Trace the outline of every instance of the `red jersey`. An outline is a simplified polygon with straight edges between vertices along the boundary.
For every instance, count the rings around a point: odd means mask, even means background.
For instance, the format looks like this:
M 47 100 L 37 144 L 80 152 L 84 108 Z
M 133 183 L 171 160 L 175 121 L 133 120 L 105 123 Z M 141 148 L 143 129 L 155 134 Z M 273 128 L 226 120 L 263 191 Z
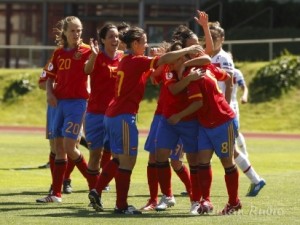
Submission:
M 90 97 L 88 103 L 87 112 L 99 114 L 104 114 L 108 106 L 114 95 L 114 91 L 115 83 L 116 79 L 111 72 L 111 67 L 117 67 L 119 62 L 123 56 L 123 52 L 118 51 L 116 55 L 113 59 L 108 56 L 103 52 L 99 53 L 97 56 L 92 73 L 90 75 L 90 84 L 91 90 Z
M 203 103 L 202 107 L 197 111 L 198 120 L 200 124 L 204 127 L 209 128 L 213 128 L 221 125 L 229 120 L 233 119 L 236 115 L 229 105 L 221 91 L 216 81 L 223 81 L 230 77 L 225 71 L 217 67 L 212 64 L 208 65 L 209 66 L 196 67 L 206 71 L 206 75 L 202 78 L 196 81 L 190 83 L 188 87 L 188 93 L 189 99 L 193 101 L 197 100 L 201 100 Z M 187 75 L 189 72 L 187 70 Z
M 88 99 L 89 95 L 87 88 L 87 76 L 84 72 L 84 66 L 91 52 L 90 48 L 87 44 L 82 44 L 77 48 L 67 50 L 61 47 L 56 49 L 53 54 L 48 64 L 46 65 L 45 70 L 48 76 L 56 80 L 56 84 L 53 91 L 57 99 Z
M 123 57 L 118 66 L 117 71 L 117 75 L 115 89 L 115 93 L 114 97 L 110 103 L 108 108 L 105 114 L 108 116 L 116 116 L 122 114 L 137 114 L 139 108 L 139 104 L 143 97 L 145 90 L 146 81 L 148 77 L 149 70 L 157 67 L 158 56 L 153 58 L 145 56 L 135 56 L 130 54 Z
M 163 77 L 164 73 L 163 73 L 165 69 L 164 69 L 162 73 L 158 76 L 154 77 L 154 83 L 158 85 L 160 85 L 160 90 L 159 95 L 157 101 L 157 105 L 156 110 L 154 114 L 157 115 L 161 115 L 163 110 L 163 105 L 165 102 L 164 98 L 165 100 L 166 91 L 167 91 L 166 87 L 163 83 Z M 167 65 L 164 65 L 165 68 Z
M 164 100 L 163 109 L 163 117 L 168 118 L 174 114 L 176 114 L 180 112 L 190 105 L 190 103 L 188 99 L 187 89 L 186 88 L 180 92 L 178 94 L 174 95 L 169 91 L 169 86 L 173 84 L 178 82 L 179 80 L 177 73 L 174 71 L 169 71 L 167 67 L 166 69 L 163 78 L 165 87 L 167 88 Z M 187 116 L 183 118 L 182 117 L 182 121 L 188 121 L 196 119 L 196 113 Z

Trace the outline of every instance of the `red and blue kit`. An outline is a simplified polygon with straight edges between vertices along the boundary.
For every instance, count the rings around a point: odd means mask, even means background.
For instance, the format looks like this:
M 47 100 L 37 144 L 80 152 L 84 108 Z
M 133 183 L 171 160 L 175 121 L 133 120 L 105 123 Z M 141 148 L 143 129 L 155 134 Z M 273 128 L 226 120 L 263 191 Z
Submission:
M 84 66 L 91 52 L 90 46 L 82 44 L 77 47 L 72 49 L 59 48 L 54 51 L 51 59 L 44 69 L 46 72 L 49 78 L 55 79 L 55 84 L 53 90 L 54 94 L 58 100 L 56 111 L 53 121 L 53 137 L 68 137 L 77 140 L 81 130 L 83 118 L 86 110 L 87 100 L 89 96 L 87 88 L 87 76 L 84 72 Z
M 91 52 L 91 50 L 89 46 L 85 44 L 80 44 L 77 48 L 71 49 L 59 48 L 55 50 L 53 54 L 51 59 L 45 68 L 47 75 L 48 76 L 56 80 L 56 85 L 54 88 L 54 94 L 57 99 L 88 99 L 89 95 L 87 88 L 87 76 L 84 72 L 84 66 Z
M 116 79 L 111 71 L 117 68 L 119 62 L 123 56 L 123 52 L 119 51 L 116 54 L 114 58 L 110 58 L 104 51 L 98 54 L 95 61 L 93 70 L 90 75 L 90 86 L 91 90 L 90 97 L 88 101 L 87 112 L 85 118 L 85 124 L 84 128 L 85 132 L 85 136 L 90 150 L 93 150 L 105 147 L 105 149 L 110 149 L 108 141 L 105 140 L 104 115 L 105 112 L 110 102 L 114 96 L 115 85 Z
M 130 54 L 123 57 L 118 66 L 115 90 L 115 95 L 112 101 L 111 101 L 105 114 L 104 121 L 105 128 L 107 132 L 112 152 L 116 154 L 122 154 L 137 155 L 138 141 L 138 131 L 136 125 L 136 115 L 138 112 L 139 106 L 144 94 L 146 82 L 149 75 L 149 71 L 156 68 L 159 57 L 150 58 L 145 56 L 135 56 Z
M 235 114 L 227 102 L 222 92 L 217 84 L 217 81 L 223 81 L 229 78 L 229 74 L 225 71 L 217 67 L 212 64 L 211 65 L 198 67 L 202 70 L 206 70 L 206 74 L 203 78 L 193 82 L 189 83 L 188 90 L 189 100 L 203 100 L 203 106 L 199 109 L 198 114 L 198 120 L 203 127 L 210 128 L 214 128 L 235 117 Z M 189 72 L 187 70 L 187 75 Z
M 217 83 L 218 80 L 222 81 L 227 79 L 229 75 L 223 70 L 218 68 L 211 64 L 211 65 L 199 67 L 201 69 L 207 71 L 203 78 L 189 84 L 188 89 L 189 99 L 192 101 L 202 101 L 202 106 L 198 111 L 198 120 L 200 124 L 198 135 L 198 150 L 200 151 L 209 149 L 213 149 L 219 158 L 229 157 L 232 153 L 231 148 L 232 150 L 238 133 L 237 122 L 234 111 L 231 109 Z
M 152 58 L 145 56 L 135 56 L 130 54 L 123 57 L 119 64 L 117 71 L 116 84 L 115 89 L 115 93 L 114 97 L 109 106 L 105 114 L 110 117 L 116 116 L 122 114 L 137 114 L 139 108 L 139 104 L 144 96 L 146 82 L 149 74 L 148 71 L 157 67 L 156 65 L 159 58 L 157 57 Z

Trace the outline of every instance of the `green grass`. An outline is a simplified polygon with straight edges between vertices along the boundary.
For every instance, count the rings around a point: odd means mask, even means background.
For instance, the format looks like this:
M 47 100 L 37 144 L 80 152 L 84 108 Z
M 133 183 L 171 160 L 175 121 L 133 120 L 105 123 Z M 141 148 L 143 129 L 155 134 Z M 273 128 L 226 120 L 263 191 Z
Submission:
M 0 69 L 0 105 L 1 109 L 0 114 L 0 125 L 32 126 L 45 127 L 45 117 L 46 107 L 45 92 L 41 90 L 37 87 L 37 82 L 42 69 Z M 297 112 L 300 111 L 300 89 L 292 89 L 289 93 L 285 94 L 279 99 L 275 99 L 269 102 L 256 104 L 250 103 L 244 105 L 240 105 L 241 123 L 241 130 L 245 132 L 254 132 L 258 131 L 265 132 L 300 133 L 300 118 Z M 149 128 L 156 106 L 156 98 L 158 94 L 158 89 L 148 84 L 146 91 L 145 97 L 141 104 L 137 121 L 140 128 Z M 31 83 L 35 85 L 32 91 L 25 95 L 16 97 L 6 102 L 3 101 L 3 96 L 6 88 L 15 80 L 20 79 L 24 77 L 28 77 Z M 256 73 L 256 71 L 266 64 L 266 62 L 250 63 L 252 62 L 242 62 L 237 64 L 244 74 L 248 84 Z
M 276 140 L 248 139 L 247 141 L 250 158 L 255 169 L 266 180 L 267 184 L 258 196 L 253 198 L 245 197 L 250 181 L 240 172 L 240 195 L 243 205 L 243 209 L 238 215 L 228 216 L 216 216 L 214 213 L 208 216 L 189 216 L 188 211 L 190 206 L 188 198 L 180 196 L 180 192 L 185 189 L 174 172 L 172 179 L 173 190 L 177 202 L 176 206 L 162 213 L 151 212 L 138 216 L 125 216 L 111 214 L 115 203 L 115 193 L 114 182 L 111 183 L 111 191 L 103 194 L 103 200 L 106 212 L 97 213 L 88 207 L 87 185 L 76 168 L 72 174 L 72 183 L 74 191 L 71 195 L 63 195 L 63 204 L 48 204 L 42 205 L 35 203 L 35 199 L 46 195 L 50 185 L 50 169 L 37 169 L 38 166 L 44 164 L 47 160 L 49 150 L 48 143 L 43 134 L 25 134 L 7 133 L 1 132 L 0 137 L 0 188 L 0 224 L 111 224 L 117 225 L 154 224 L 160 225 L 171 224 L 223 224 L 299 224 L 300 204 L 299 196 L 300 156 L 299 146 L 300 140 Z M 143 206 L 149 197 L 146 176 L 147 154 L 143 149 L 145 138 L 141 137 L 137 164 L 133 172 L 129 194 L 129 203 L 139 207 Z M 222 209 L 227 200 L 223 175 L 223 171 L 217 158 L 214 157 L 212 161 L 213 170 L 212 199 L 216 211 Z M 81 150 L 87 158 L 87 150 L 81 146 Z

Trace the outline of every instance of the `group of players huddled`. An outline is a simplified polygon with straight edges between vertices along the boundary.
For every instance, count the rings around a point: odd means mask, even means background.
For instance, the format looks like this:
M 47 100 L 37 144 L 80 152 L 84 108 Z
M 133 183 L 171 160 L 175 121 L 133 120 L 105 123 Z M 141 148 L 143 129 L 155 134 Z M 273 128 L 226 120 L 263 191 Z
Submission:
M 248 91 L 242 72 L 234 68 L 233 57 L 222 49 L 225 35 L 224 30 L 218 22 L 209 22 L 207 13 L 198 10 L 195 21 L 203 28 L 204 36 L 202 44 L 194 32 L 184 25 L 179 25 L 173 32 L 172 39 L 149 51 L 149 56 L 144 55 L 148 46 L 146 33 L 142 28 L 131 26 L 124 22 L 118 25 L 107 23 L 98 32 L 97 40 L 91 39 L 89 45 L 83 43 L 81 37 L 83 28 L 80 19 L 74 16 L 69 16 L 59 21 L 55 28 L 57 47 L 45 67 L 39 81 L 40 87 L 46 90 L 48 107 L 47 112 L 47 135 L 51 148 L 49 159 L 52 178 L 52 183 L 48 196 L 35 200 L 39 203 L 62 203 L 62 193 L 72 193 L 70 175 L 75 165 L 87 181 L 89 190 L 88 196 L 90 205 L 98 212 L 104 211 L 101 199 L 102 191 L 106 190 L 111 180 L 115 179 L 116 199 L 114 214 L 137 214 L 151 210 L 162 211 L 176 204 L 171 185 L 171 166 L 184 184 L 191 203 L 190 213 L 196 215 L 211 213 L 214 208 L 210 198 L 212 179 L 211 159 L 214 153 L 220 160 L 225 172 L 225 182 L 228 195 L 228 200 L 223 210 L 217 213 L 224 215 L 231 214 L 241 209 L 242 205 L 238 195 L 239 177 L 237 165 L 251 181 L 247 196 L 256 196 L 266 183 L 255 171 L 249 161 L 244 138 L 239 131 L 239 115 L 237 93 L 237 88 L 244 90 L 240 102 L 247 103 Z M 127 200 L 131 177 L 138 155 L 138 138 L 139 134 L 136 124 L 136 116 L 149 78 L 154 85 L 160 85 L 160 91 L 154 116 L 144 148 L 149 152 L 147 175 L 150 197 L 144 207 L 138 208 L 128 204 Z M 78 148 L 78 144 L 84 136 L 89 150 L 89 158 L 88 163 Z M 188 168 L 183 162 L 183 156 L 187 158 Z M 158 202 L 159 188 L 163 197 Z

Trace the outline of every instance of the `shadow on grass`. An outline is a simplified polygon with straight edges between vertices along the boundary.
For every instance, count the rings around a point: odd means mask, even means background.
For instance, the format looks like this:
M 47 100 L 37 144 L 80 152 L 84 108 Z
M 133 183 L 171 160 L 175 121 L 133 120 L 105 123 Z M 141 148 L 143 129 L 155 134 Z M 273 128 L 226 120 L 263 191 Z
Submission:
M 31 196 L 42 195 L 46 195 L 49 193 L 46 191 L 36 192 L 36 191 L 34 192 L 28 191 L 24 191 L 22 192 L 6 193 L 3 194 L 3 193 L 0 194 L 0 198 L 2 196 Z M 0 206 L 1 204 L 3 202 L 0 202 Z
M 141 214 L 135 215 L 115 214 L 113 210 L 114 209 L 110 209 L 103 211 L 105 212 L 95 212 L 90 210 L 78 209 L 73 211 L 75 212 L 65 212 L 67 213 L 62 212 L 58 213 L 49 213 L 41 215 L 33 215 L 35 214 L 28 215 L 28 214 L 23 216 L 32 217 L 56 217 L 83 218 L 87 217 L 92 218 L 109 218 L 107 219 L 114 218 L 151 218 L 155 219 L 164 218 L 194 218 L 195 216 L 188 213 L 180 213 L 177 211 L 182 211 L 182 209 L 178 210 L 172 209 L 161 212 L 152 211 L 150 212 L 144 212 Z M 217 216 L 217 214 L 210 214 L 208 215 L 202 215 L 205 216 Z
M 187 213 L 181 213 L 182 209 L 171 209 L 161 212 L 152 211 L 150 212 L 143 212 L 142 214 L 136 215 L 114 214 L 114 210 L 111 208 L 106 209 L 104 212 L 97 212 L 93 211 L 93 209 L 88 207 L 85 209 L 81 208 L 82 203 L 78 203 L 77 207 L 74 203 L 65 204 L 67 203 L 61 204 L 49 203 L 51 204 L 31 203 L 9 202 L 10 203 L 2 202 L 0 204 L 0 212 L 9 212 L 18 211 L 37 210 L 37 214 L 24 214 L 21 216 L 28 217 L 51 217 L 55 218 L 58 217 L 64 218 L 62 217 L 71 218 L 83 218 L 87 217 L 92 218 L 99 218 L 97 217 L 106 218 L 153 218 L 157 219 L 162 218 L 184 218 L 195 217 L 195 215 L 191 215 Z M 70 210 L 73 212 L 64 212 L 61 210 Z M 57 212 L 53 213 L 49 212 L 49 210 L 54 210 Z M 45 211 L 45 213 L 42 212 Z

